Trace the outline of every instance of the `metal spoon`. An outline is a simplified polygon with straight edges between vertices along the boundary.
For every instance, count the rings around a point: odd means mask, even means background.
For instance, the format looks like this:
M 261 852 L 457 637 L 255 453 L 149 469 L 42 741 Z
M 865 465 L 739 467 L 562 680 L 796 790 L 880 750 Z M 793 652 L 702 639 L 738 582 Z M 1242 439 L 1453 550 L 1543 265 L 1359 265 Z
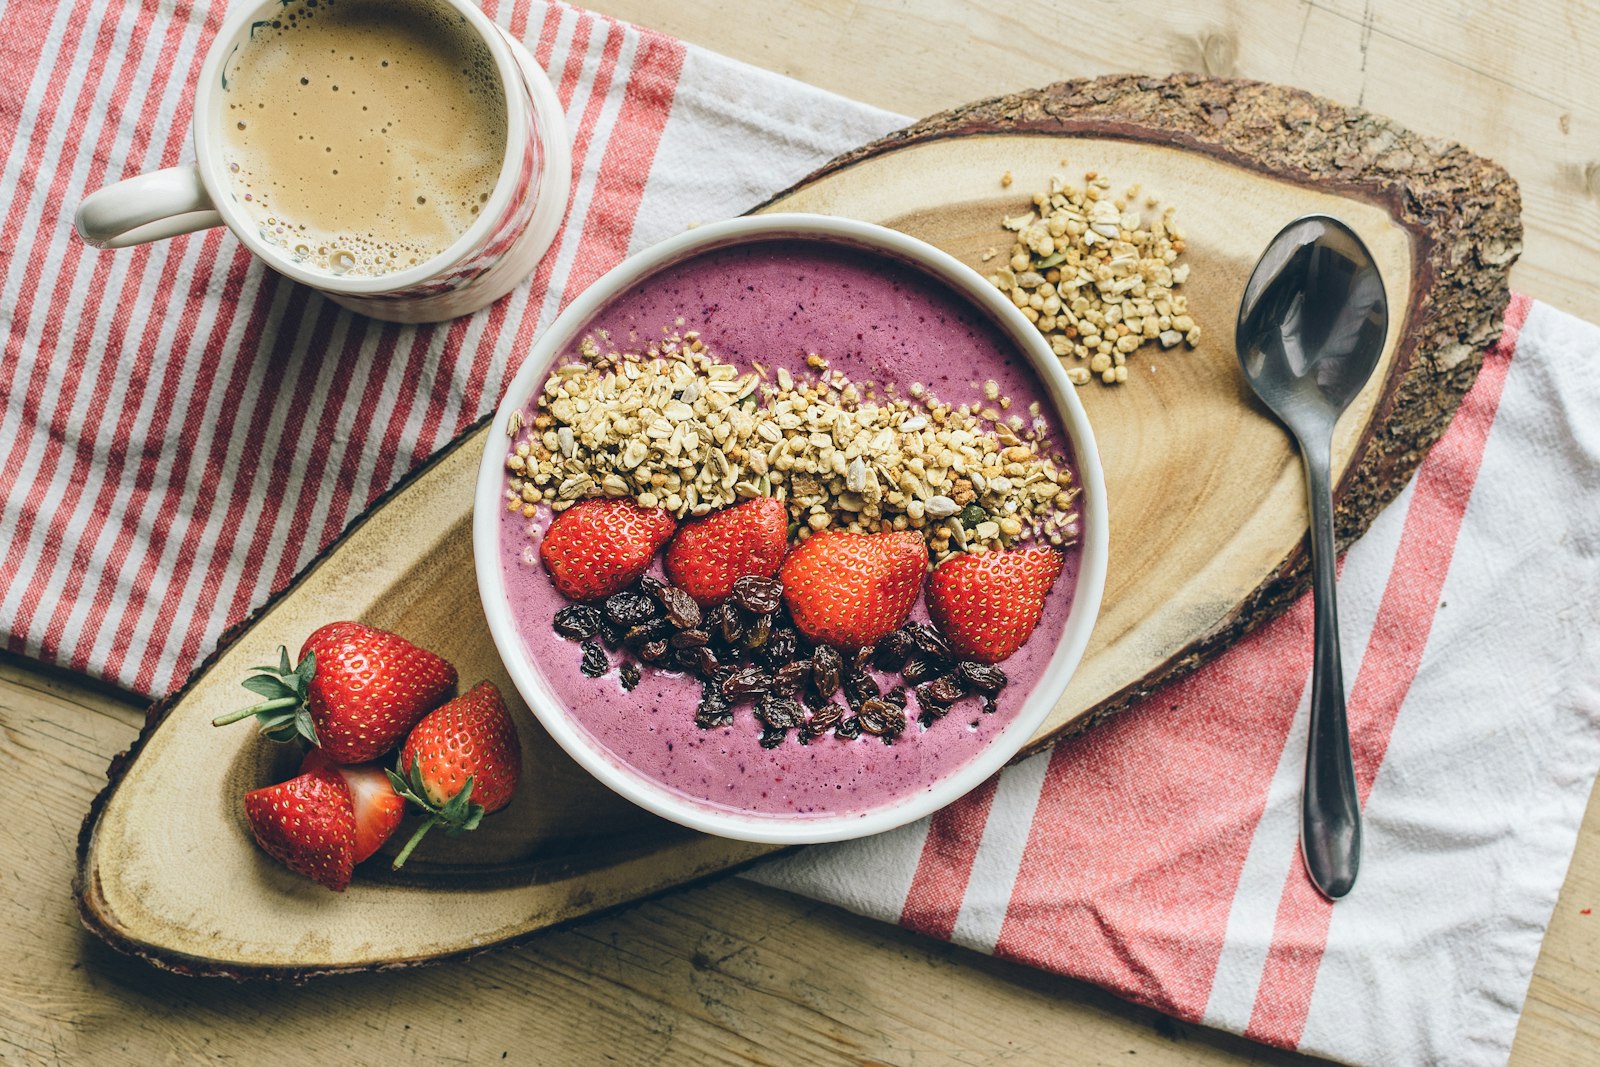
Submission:
M 1310 726 L 1302 803 L 1301 846 L 1308 871 L 1318 890 L 1331 900 L 1345 896 L 1356 881 L 1361 851 L 1361 818 L 1348 731 L 1338 633 L 1331 477 L 1331 437 L 1337 419 L 1366 383 L 1382 352 L 1387 326 L 1387 302 L 1383 282 L 1367 248 L 1349 227 L 1331 216 L 1310 215 L 1290 223 L 1271 242 L 1248 280 L 1235 331 L 1238 357 L 1252 389 L 1294 435 L 1304 459 L 1309 500 L 1315 622 Z

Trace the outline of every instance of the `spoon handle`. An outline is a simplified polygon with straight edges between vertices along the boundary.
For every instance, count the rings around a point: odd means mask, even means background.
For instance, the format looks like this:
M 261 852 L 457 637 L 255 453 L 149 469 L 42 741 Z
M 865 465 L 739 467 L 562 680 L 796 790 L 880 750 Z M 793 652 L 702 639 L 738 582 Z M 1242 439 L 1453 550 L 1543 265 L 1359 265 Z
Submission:
M 1311 557 L 1315 616 L 1313 669 L 1307 756 L 1302 804 L 1301 842 L 1304 859 L 1312 881 L 1323 895 L 1336 901 L 1350 891 L 1358 874 L 1361 846 L 1361 817 L 1347 721 L 1341 661 L 1336 598 L 1336 559 L 1331 488 L 1331 427 L 1329 433 L 1301 443 L 1305 462 L 1311 517 Z

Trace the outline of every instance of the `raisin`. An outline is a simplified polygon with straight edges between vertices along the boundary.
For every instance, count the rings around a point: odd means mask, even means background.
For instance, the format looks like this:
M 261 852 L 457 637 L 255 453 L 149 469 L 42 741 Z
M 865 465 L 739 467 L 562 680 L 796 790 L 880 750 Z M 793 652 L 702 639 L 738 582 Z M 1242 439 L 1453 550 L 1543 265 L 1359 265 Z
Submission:
M 985 694 L 993 694 L 999 692 L 1008 682 L 1007 676 L 999 667 L 969 661 L 964 661 L 958 664 L 957 672 L 964 683 L 972 689 Z
M 812 736 L 819 736 L 838 725 L 843 717 L 844 709 L 835 702 L 830 702 L 813 710 L 805 725 L 805 732 Z
M 952 649 L 943 634 L 930 625 L 918 625 L 912 635 L 914 643 L 919 650 L 931 658 L 946 661 L 952 660 L 954 656 Z
M 903 669 L 902 674 L 904 680 L 914 686 L 932 680 L 942 673 L 943 667 L 935 660 L 920 653 L 911 657 Z
M 755 709 L 757 717 L 769 727 L 783 729 L 799 727 L 802 723 L 802 708 L 795 700 L 769 694 L 758 701 Z
M 846 658 L 849 667 L 845 674 L 865 672 L 871 665 L 873 656 L 873 647 L 864 647 L 853 650 Z
M 746 625 L 744 617 L 737 608 L 732 605 L 724 604 L 719 626 L 721 635 L 729 645 L 737 644 L 746 633 Z
M 987 714 L 992 714 L 998 710 L 998 702 L 995 696 L 989 694 L 985 694 L 982 699 L 982 711 Z
M 769 638 L 772 627 L 772 616 L 763 614 L 755 618 L 741 643 L 746 650 L 754 650 L 763 647 Z
M 721 683 L 721 692 L 727 699 L 735 701 L 768 693 L 771 688 L 771 677 L 767 672 L 757 667 L 747 667 L 740 670 Z
M 812 682 L 813 690 L 819 702 L 829 701 L 838 690 L 841 681 L 842 659 L 839 653 L 830 646 L 820 645 L 814 651 L 812 657 Z
M 669 654 L 669 646 L 667 641 L 663 639 L 656 639 L 643 644 L 638 650 L 639 657 L 647 662 L 654 663 L 663 659 Z
M 862 730 L 877 736 L 895 736 L 903 730 L 905 725 L 905 717 L 903 711 L 883 700 L 874 698 L 864 701 L 859 711 L 858 719 Z
M 710 678 L 717 669 L 718 663 L 716 656 L 709 648 L 703 646 L 677 650 L 674 659 L 681 668 L 704 678 Z
M 773 749 L 781 745 L 787 735 L 787 731 L 781 728 L 765 727 L 762 732 L 759 742 L 760 746 L 765 749 Z
M 689 649 L 707 646 L 710 642 L 710 634 L 704 630 L 696 629 L 679 630 L 670 636 L 669 643 L 676 649 Z
M 790 626 L 773 626 L 766 642 L 757 654 L 757 658 L 767 666 L 775 669 L 795 660 L 799 649 L 798 633 Z
M 623 644 L 626 630 L 615 625 L 608 620 L 603 620 L 600 629 L 600 636 L 606 647 L 615 650 Z
M 781 601 L 783 586 L 777 579 L 755 576 L 744 576 L 735 581 L 732 588 L 732 600 L 741 608 L 753 615 L 769 614 L 777 610 Z
M 555 631 L 566 639 L 582 641 L 594 636 L 599 631 L 602 621 L 601 611 L 591 605 L 571 605 L 557 611 L 554 616 L 553 623 Z
M 897 685 L 884 694 L 883 700 L 903 710 L 907 707 L 908 693 L 907 688 L 902 685 Z
M 668 585 L 664 585 L 654 594 L 664 611 L 666 618 L 673 627 L 680 630 L 691 630 L 701 626 L 702 614 L 699 604 L 684 590 Z
M 811 663 L 802 660 L 785 664 L 776 668 L 773 673 L 772 691 L 789 697 L 798 693 L 811 672 Z
M 709 729 L 731 725 L 733 719 L 732 707 L 716 690 L 708 686 L 705 690 L 696 710 L 695 721 L 697 726 L 703 729 Z
M 672 633 L 670 624 L 664 619 L 656 618 L 634 626 L 628 629 L 624 636 L 624 640 L 628 645 L 637 647 L 646 643 L 667 638 Z
M 912 638 L 904 629 L 893 631 L 880 640 L 874 650 L 873 663 L 879 670 L 890 673 L 898 672 L 903 668 L 912 650 Z
M 658 607 L 653 599 L 639 592 L 623 591 L 607 598 L 604 605 L 606 619 L 625 630 L 648 621 L 657 615 Z
M 862 731 L 862 727 L 859 718 L 854 716 L 840 720 L 834 731 L 837 737 L 847 740 L 853 740 L 859 737 Z
M 916 694 L 919 705 L 925 708 L 932 706 L 946 709 L 964 695 L 964 688 L 954 676 L 946 676 L 916 687 Z
M 862 705 L 866 700 L 881 698 L 881 691 L 876 681 L 867 671 L 859 671 L 845 676 L 843 686 L 846 697 L 851 707 L 859 712 Z
M 657 595 L 667 584 L 662 579 L 650 574 L 646 574 L 640 577 L 638 584 L 641 590 L 648 595 Z
M 620 677 L 622 689 L 626 692 L 634 689 L 640 682 L 642 678 L 642 671 L 637 663 L 630 661 L 624 663 L 620 669 Z
M 587 676 L 597 678 L 602 676 L 609 672 L 611 666 L 609 659 L 601 645 L 591 639 L 583 644 L 581 670 Z

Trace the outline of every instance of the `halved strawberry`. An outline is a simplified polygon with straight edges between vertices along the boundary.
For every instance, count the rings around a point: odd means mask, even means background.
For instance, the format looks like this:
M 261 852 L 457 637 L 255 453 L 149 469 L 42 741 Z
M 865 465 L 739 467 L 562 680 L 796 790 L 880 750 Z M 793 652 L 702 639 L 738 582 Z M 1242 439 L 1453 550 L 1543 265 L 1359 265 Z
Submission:
M 775 498 L 759 498 L 716 512 L 681 527 L 670 543 L 665 554 L 665 568 L 673 583 L 690 594 L 703 608 L 719 605 L 729 597 L 734 581 L 745 576 L 773 577 L 781 566 L 787 546 L 788 508 Z
M 255 668 L 259 673 L 241 683 L 265 701 L 213 720 L 218 727 L 254 715 L 263 734 L 279 742 L 301 737 L 320 747 L 334 763 L 358 763 L 372 760 L 396 747 L 421 716 L 442 702 L 456 686 L 456 670 L 444 659 L 395 634 L 350 621 L 325 624 L 305 639 L 299 664 L 291 668 L 286 648 L 280 647 L 279 665 Z
M 343 891 L 349 884 L 355 860 L 355 821 L 348 787 L 340 775 L 324 767 L 285 782 L 246 793 L 243 799 L 246 817 L 256 841 L 269 854 L 293 870 L 335 891 Z
M 1063 553 L 1041 545 L 1021 549 L 956 556 L 939 565 L 930 575 L 927 601 L 930 617 L 943 630 L 953 650 L 964 658 L 992 664 L 1008 658 L 1028 640 L 1042 615 L 1044 600 L 1063 568 Z
M 476 828 L 483 816 L 509 805 L 521 775 L 521 749 L 516 729 L 495 684 L 485 681 L 426 716 L 412 731 L 402 750 L 395 771 L 387 772 L 391 785 L 403 797 L 421 808 L 429 816 L 398 854 L 392 866 L 399 869 L 428 830 L 441 824 L 451 836 Z
M 575 600 L 598 600 L 626 588 L 645 572 L 658 549 L 670 538 L 677 524 L 664 509 L 643 509 L 629 499 L 594 498 L 580 501 L 558 515 L 544 535 L 540 556 L 555 585 L 566 596 Z
M 389 781 L 385 769 L 378 764 L 342 765 L 333 763 L 316 747 L 308 749 L 300 768 L 302 773 L 329 770 L 341 775 L 349 792 L 354 820 L 354 863 L 359 864 L 375 853 L 397 830 L 404 816 L 405 802 L 395 791 Z
M 905 622 L 921 588 L 928 560 L 927 547 L 920 533 L 905 531 L 869 535 L 824 531 L 809 538 L 788 555 L 780 572 L 784 598 L 799 630 L 812 642 L 844 647 L 864 647 L 875 643 Z

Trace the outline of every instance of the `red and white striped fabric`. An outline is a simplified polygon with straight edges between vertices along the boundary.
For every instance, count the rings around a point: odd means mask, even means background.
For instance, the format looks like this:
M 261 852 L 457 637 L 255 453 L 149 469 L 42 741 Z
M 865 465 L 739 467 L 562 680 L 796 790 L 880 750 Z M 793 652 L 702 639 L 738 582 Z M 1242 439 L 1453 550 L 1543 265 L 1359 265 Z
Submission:
M 1312 894 L 1298 863 L 1296 816 L 1312 621 L 1304 603 L 1198 673 L 1101 728 L 1015 767 L 931 820 L 867 841 L 808 850 L 760 869 L 754 877 L 945 938 L 1091 981 L 1172 1014 L 1356 1063 L 1503 1063 L 1600 756 L 1594 591 L 1600 546 L 1600 331 L 1520 299 L 1474 393 L 1413 484 L 1349 553 L 1343 573 L 1345 659 L 1369 836 L 1361 884 L 1334 908 Z M 0 625 L 9 647 L 154 694 L 176 685 L 230 625 L 286 583 L 375 498 L 491 408 L 532 337 L 575 294 L 629 252 L 698 221 L 736 214 L 836 154 L 904 121 L 651 33 L 543 0 L 500 0 L 485 9 L 529 44 L 554 79 L 575 133 L 576 186 L 567 224 L 535 278 L 485 313 L 440 327 L 405 328 L 364 321 L 262 269 L 220 230 L 119 253 L 92 253 L 71 236 L 70 212 L 85 192 L 114 179 L 189 159 L 190 80 L 222 14 L 206 5 L 0 0 L 0 336 Z
M 1306 734 L 1312 628 L 1310 596 L 1205 667 L 1095 730 L 1009 769 L 958 803 L 913 826 L 865 841 L 813 848 L 758 869 L 749 876 L 999 955 L 1090 981 L 1177 1017 L 1228 1029 L 1265 1042 L 1358 1064 L 1504 1064 L 1600 759 L 1600 329 L 1519 297 L 1473 391 L 1410 485 L 1345 557 L 1341 580 L 1343 653 L 1366 836 L 1361 878 L 1349 899 L 1332 906 L 1313 891 L 1298 854 L 1298 807 Z

